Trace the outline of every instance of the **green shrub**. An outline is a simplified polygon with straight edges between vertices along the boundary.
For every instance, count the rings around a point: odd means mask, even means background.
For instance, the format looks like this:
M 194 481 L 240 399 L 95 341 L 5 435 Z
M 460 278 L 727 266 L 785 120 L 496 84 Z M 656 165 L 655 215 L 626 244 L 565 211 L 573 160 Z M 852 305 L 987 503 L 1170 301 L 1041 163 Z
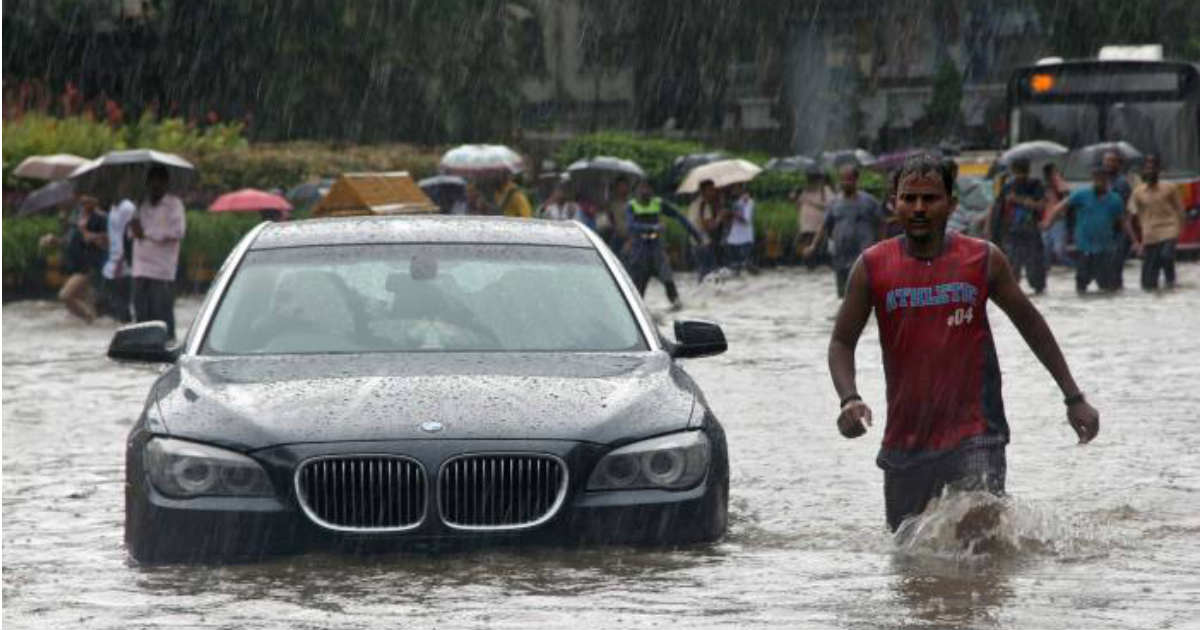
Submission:
M 187 211 L 187 224 L 185 237 L 181 243 L 180 264 L 185 266 L 200 265 L 215 271 L 237 244 L 243 236 L 262 221 L 258 213 L 244 213 L 230 212 L 216 213 L 200 210 Z
M 602 132 L 574 137 L 564 143 L 555 155 L 556 160 L 562 168 L 579 159 L 602 155 L 612 156 L 635 161 L 644 171 L 657 190 L 665 192 L 670 183 L 669 178 L 671 166 L 676 158 L 683 155 L 712 151 L 699 143 L 614 132 Z
M 36 187 L 38 182 L 13 177 L 10 172 L 23 160 L 31 155 L 68 153 L 92 159 L 112 150 L 142 147 L 181 154 L 193 160 L 212 152 L 246 148 L 247 142 L 242 136 L 242 125 L 238 123 L 221 123 L 198 129 L 188 125 L 180 119 L 155 120 L 148 115 L 135 122 L 115 128 L 104 122 L 85 116 L 58 118 L 38 113 L 28 113 L 16 118 L 3 120 L 3 177 L 5 187 L 28 188 Z
M 417 179 L 436 173 L 441 152 L 434 148 L 397 144 L 344 147 L 308 142 L 294 142 L 277 144 L 256 144 L 244 149 L 214 152 L 198 157 L 195 162 L 200 173 L 202 187 L 208 191 L 219 193 L 250 187 L 262 189 L 286 188 L 308 180 L 324 176 L 336 176 L 344 172 L 406 170 Z
M 27 274 L 36 269 L 46 253 L 38 251 L 38 241 L 41 236 L 48 233 L 60 234 L 61 226 L 56 216 L 33 216 L 31 217 L 14 218 L 4 217 L 2 224 L 3 258 L 2 263 L 3 271 L 6 275 L 10 273 Z

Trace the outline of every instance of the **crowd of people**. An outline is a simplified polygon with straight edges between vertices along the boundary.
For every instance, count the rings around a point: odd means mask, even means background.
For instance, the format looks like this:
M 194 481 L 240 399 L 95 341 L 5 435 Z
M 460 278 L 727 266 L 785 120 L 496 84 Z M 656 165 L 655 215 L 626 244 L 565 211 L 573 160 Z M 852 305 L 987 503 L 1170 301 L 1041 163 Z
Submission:
M 1009 164 L 992 207 L 981 220 L 985 236 L 1004 250 L 1018 283 L 1023 277 L 1036 295 L 1046 291 L 1048 266 L 1056 264 L 1074 268 L 1077 293 L 1086 293 L 1093 281 L 1103 293 L 1124 289 L 1124 268 L 1131 253 L 1142 256 L 1141 287 L 1148 291 L 1158 290 L 1161 278 L 1168 289 L 1175 287 L 1175 248 L 1186 218 L 1178 188 L 1159 181 L 1162 165 L 1158 155 L 1147 155 L 1142 162 L 1138 181 L 1132 183 L 1119 153 L 1110 150 L 1093 170 L 1091 186 L 1071 192 L 1052 162 L 1043 167 L 1041 180 L 1031 175 L 1031 162 L 1017 158 Z M 844 297 L 850 269 L 861 253 L 873 244 L 895 235 L 896 176 L 891 177 L 891 191 L 884 203 L 857 188 L 858 168 L 849 164 L 838 171 L 840 192 L 831 191 L 820 170 L 809 171 L 806 188 L 794 196 L 799 228 L 793 248 L 809 268 L 825 262 L 833 268 L 838 296 Z M 1074 258 L 1068 254 L 1068 234 L 1077 252 Z
M 1118 153 L 1110 150 L 1093 170 L 1092 186 L 1070 192 L 1054 164 L 1046 164 L 1039 178 L 1033 176 L 1029 160 L 1011 160 L 988 214 L 980 220 L 986 237 L 1004 250 L 1018 283 L 1023 277 L 1036 295 L 1046 291 L 1048 266 L 1055 264 L 1074 267 L 1077 292 L 1085 293 L 1093 282 L 1104 292 L 1123 289 L 1123 270 L 1130 253 L 1142 256 L 1141 287 L 1155 291 L 1162 277 L 1167 288 L 1175 287 L 1175 248 L 1184 220 L 1184 208 L 1177 188 L 1159 181 L 1162 164 L 1155 154 L 1144 157 L 1137 181 L 1130 182 Z M 445 210 L 450 214 L 472 214 L 579 221 L 596 232 L 618 256 L 643 295 L 651 277 L 659 278 L 674 311 L 683 308 L 664 237 L 665 218 L 678 222 L 689 236 L 682 255 L 698 270 L 698 280 L 755 271 L 755 200 L 743 183 L 719 188 L 707 179 L 684 210 L 656 195 L 650 182 L 618 174 L 605 185 L 606 202 L 596 203 L 566 180 L 558 183 L 537 209 L 511 175 L 506 174 L 485 194 L 473 183 Z M 173 304 L 180 245 L 187 226 L 182 202 L 166 192 L 169 175 L 165 167 L 150 168 L 138 204 L 124 185 L 104 200 L 81 194 L 61 236 L 45 235 L 40 245 L 62 248 L 66 279 L 59 295 L 69 312 L 88 322 L 103 314 L 123 322 L 159 320 L 166 322 L 170 337 L 175 335 Z M 797 215 L 797 233 L 789 249 L 790 260 L 812 269 L 827 264 L 833 269 L 837 295 L 844 298 L 852 266 L 870 246 L 896 234 L 894 175 L 890 192 L 883 202 L 858 187 L 859 167 L 848 163 L 837 170 L 838 188 L 836 193 L 822 168 L 809 168 L 804 189 L 791 193 Z M 1078 255 L 1067 255 L 1068 234 Z
M 989 237 L 1007 253 L 1018 281 L 1023 273 L 1035 294 L 1045 292 L 1047 266 L 1053 262 L 1074 268 L 1077 293 L 1085 293 L 1094 281 L 1101 291 L 1110 292 L 1124 289 L 1124 268 L 1131 253 L 1142 255 L 1141 287 L 1148 291 L 1157 290 L 1162 278 L 1167 288 L 1175 287 L 1175 248 L 1185 220 L 1183 203 L 1177 187 L 1159 181 L 1162 165 L 1158 155 L 1144 156 L 1137 183 L 1125 171 L 1120 153 L 1109 151 L 1092 171 L 1092 185 L 1070 193 L 1052 163 L 1043 168 L 1043 179 L 1033 178 L 1028 160 L 1014 160 L 1010 167 L 1010 176 L 1001 188 L 989 216 Z M 1070 230 L 1078 256 L 1074 260 L 1066 254 L 1066 236 Z M 1135 217 L 1141 233 L 1132 226 Z
M 656 276 L 664 286 L 673 311 L 682 308 L 664 238 L 664 217 L 679 223 L 690 237 L 684 253 L 699 271 L 699 281 L 712 277 L 758 271 L 754 259 L 754 199 L 744 184 L 735 184 L 719 189 L 712 180 L 701 181 L 698 193 L 684 211 L 655 193 L 652 184 L 644 179 L 637 182 L 635 195 L 631 196 L 633 183 L 628 176 L 617 175 L 607 187 L 608 203 L 600 205 L 589 200 L 582 190 L 570 195 L 570 182 L 559 182 L 535 215 L 540 218 L 554 220 L 577 220 L 595 231 L 618 256 L 643 294 L 650 278 Z
M 77 195 L 75 209 L 63 215 L 65 227 L 63 235 L 47 234 L 40 239 L 40 248 L 62 248 L 62 268 L 67 276 L 58 296 L 71 313 L 89 323 L 103 314 L 121 322 L 164 321 L 170 338 L 175 338 L 174 299 L 174 282 L 177 274 L 180 245 L 186 230 L 184 206 L 178 197 L 168 193 L 169 173 L 165 167 L 153 166 L 148 169 L 144 190 L 136 204 L 123 184 L 112 190 L 106 211 L 100 199 L 89 195 Z

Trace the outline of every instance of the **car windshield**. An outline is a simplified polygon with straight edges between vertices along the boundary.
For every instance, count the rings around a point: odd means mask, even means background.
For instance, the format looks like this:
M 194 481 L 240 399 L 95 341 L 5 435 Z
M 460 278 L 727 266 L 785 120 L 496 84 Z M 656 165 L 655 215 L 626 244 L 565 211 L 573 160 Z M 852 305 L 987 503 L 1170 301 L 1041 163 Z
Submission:
M 403 352 L 635 351 L 647 349 L 632 312 L 610 271 L 596 252 L 587 248 L 466 244 L 395 244 L 316 246 L 251 251 L 244 258 L 221 301 L 202 348 L 205 354 L 281 354 Z

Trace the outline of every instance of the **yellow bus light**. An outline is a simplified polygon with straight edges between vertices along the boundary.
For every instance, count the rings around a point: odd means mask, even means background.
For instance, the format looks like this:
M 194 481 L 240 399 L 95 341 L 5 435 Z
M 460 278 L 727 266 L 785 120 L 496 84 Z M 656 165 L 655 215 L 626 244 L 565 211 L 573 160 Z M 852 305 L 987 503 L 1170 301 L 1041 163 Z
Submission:
M 1050 91 L 1053 88 L 1055 81 L 1053 76 L 1049 74 L 1033 74 L 1030 80 L 1030 85 L 1035 93 L 1042 93 Z

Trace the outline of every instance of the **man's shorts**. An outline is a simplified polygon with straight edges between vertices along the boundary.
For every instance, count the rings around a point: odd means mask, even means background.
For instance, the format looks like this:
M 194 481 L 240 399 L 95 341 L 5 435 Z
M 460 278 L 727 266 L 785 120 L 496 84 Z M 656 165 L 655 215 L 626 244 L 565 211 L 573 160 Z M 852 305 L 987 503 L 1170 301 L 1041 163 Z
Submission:
M 958 491 L 985 490 L 997 495 L 1004 495 L 1006 464 L 1004 444 L 992 445 L 965 445 L 939 458 L 903 469 L 884 471 L 884 489 L 887 521 L 891 530 L 895 531 L 905 518 L 922 513 L 930 500 L 941 495 L 946 487 Z

